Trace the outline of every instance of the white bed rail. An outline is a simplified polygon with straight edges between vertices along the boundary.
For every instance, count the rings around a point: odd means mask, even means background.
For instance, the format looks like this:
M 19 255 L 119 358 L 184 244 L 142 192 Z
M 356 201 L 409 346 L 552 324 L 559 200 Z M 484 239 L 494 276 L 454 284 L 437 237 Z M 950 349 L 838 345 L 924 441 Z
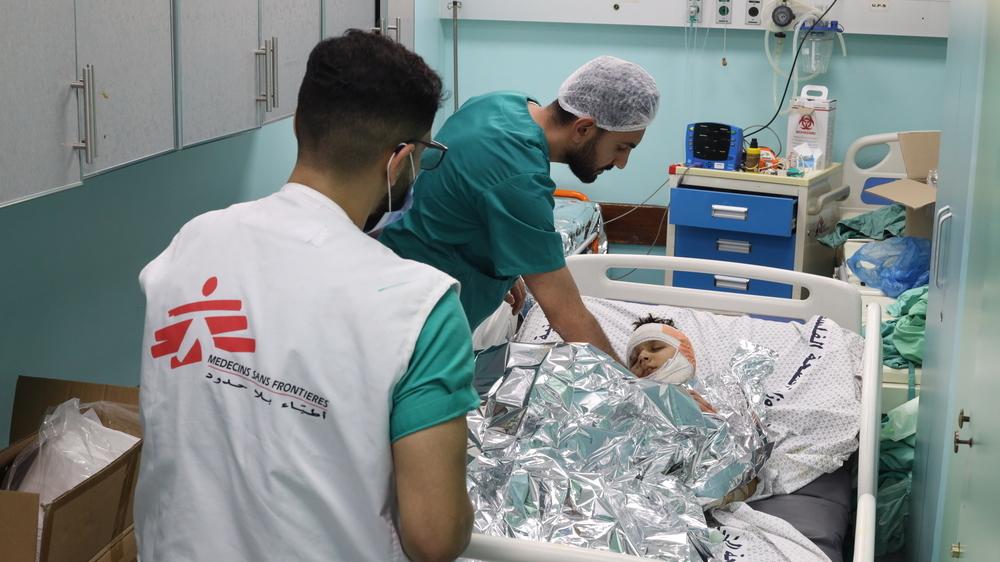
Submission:
M 873 562 L 874 556 L 876 513 L 875 512 L 878 482 L 879 447 L 881 423 L 881 405 L 882 369 L 881 308 L 878 303 L 868 305 L 866 312 L 862 388 L 862 413 L 859 434 L 858 483 L 858 500 L 855 530 L 855 545 L 854 562 Z
M 864 203 L 862 199 L 864 184 L 869 178 L 878 177 L 902 179 L 906 177 L 904 163 L 898 141 L 898 132 L 892 132 L 865 136 L 857 139 L 849 146 L 844 158 L 843 169 L 843 182 L 851 188 L 851 193 L 846 201 L 842 205 L 843 211 L 858 213 L 877 209 L 881 206 Z M 864 148 L 886 145 L 889 150 L 880 161 L 866 168 L 860 167 L 857 162 L 857 156 Z
M 861 295 L 854 286 L 834 279 L 793 271 L 738 263 L 675 257 L 616 254 L 570 256 L 566 262 L 582 295 L 629 301 L 699 309 L 715 312 L 749 314 L 781 318 L 806 320 L 816 315 L 823 315 L 836 321 L 840 326 L 861 333 Z M 808 290 L 808 298 L 799 300 L 611 280 L 607 272 L 611 268 L 644 269 L 662 271 L 684 271 L 744 279 L 768 281 L 802 287 Z

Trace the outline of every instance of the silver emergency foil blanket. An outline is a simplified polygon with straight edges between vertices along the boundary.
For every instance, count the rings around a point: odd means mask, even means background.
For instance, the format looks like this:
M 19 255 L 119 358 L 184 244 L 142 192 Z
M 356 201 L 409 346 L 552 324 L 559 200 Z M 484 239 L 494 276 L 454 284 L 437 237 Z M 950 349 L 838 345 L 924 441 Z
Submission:
M 597 234 L 598 253 L 607 253 L 607 237 L 603 227 L 603 220 L 600 205 L 593 202 L 561 197 L 556 197 L 553 211 L 555 228 L 562 238 L 564 255 L 569 256 L 576 252 L 592 234 Z
M 551 542 L 671 561 L 697 561 L 720 555 L 721 534 L 707 527 L 703 509 L 754 477 L 772 450 L 764 429 L 761 381 L 774 367 L 774 353 L 749 344 L 743 345 L 733 359 L 731 372 L 719 377 L 720 385 L 703 385 L 699 390 L 720 412 L 704 415 L 683 387 L 640 380 L 600 351 L 583 344 L 532 345 L 510 343 L 504 376 L 491 388 L 484 406 L 469 414 L 470 442 L 467 486 L 476 512 L 475 531 L 485 534 Z

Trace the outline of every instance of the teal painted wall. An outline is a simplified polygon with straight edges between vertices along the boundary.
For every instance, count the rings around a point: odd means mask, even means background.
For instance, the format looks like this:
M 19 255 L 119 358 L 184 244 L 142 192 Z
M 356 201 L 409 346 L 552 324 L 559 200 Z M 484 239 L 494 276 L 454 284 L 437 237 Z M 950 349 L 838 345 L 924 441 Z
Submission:
M 424 58 L 425 62 L 442 74 L 442 78 L 447 78 L 443 73 L 445 61 L 445 55 L 444 51 L 446 46 L 441 28 L 441 22 L 437 12 L 436 0 L 415 0 L 414 7 L 414 50 Z M 453 103 L 450 97 L 444 102 L 442 111 L 438 113 L 434 126 L 436 132 L 450 113 Z M 445 88 L 449 93 L 451 89 L 451 82 L 445 82 Z M 451 48 L 449 43 L 447 48 Z
M 254 131 L 164 156 L 85 181 L 84 186 L 0 209 L 0 417 L 0 445 L 7 443 L 12 398 L 18 374 L 126 385 L 138 384 L 140 347 L 144 304 L 137 280 L 140 269 L 166 247 L 181 225 L 202 212 L 270 194 L 284 184 L 295 161 L 295 145 L 290 119 Z
M 436 11 L 436 0 L 415 0 L 414 13 L 414 50 L 423 57 L 430 66 L 440 71 L 444 63 L 444 51 L 445 45 L 440 20 Z
M 663 93 L 661 111 L 626 169 L 603 175 L 594 185 L 584 187 L 561 165 L 554 166 L 553 175 L 561 186 L 581 189 L 596 200 L 632 203 L 642 201 L 665 180 L 668 163 L 683 160 L 683 129 L 688 122 L 715 121 L 743 126 L 764 123 L 773 113 L 771 71 L 763 52 L 763 34 L 758 31 L 730 31 L 725 38 L 728 67 L 721 67 L 724 35 L 718 30 L 694 35 L 679 28 L 666 28 L 503 22 L 464 21 L 459 31 L 460 100 L 498 89 L 524 90 L 544 103 L 554 100 L 561 81 L 583 62 L 606 53 L 639 63 L 654 75 Z M 941 127 L 946 41 L 941 39 L 867 36 L 847 36 L 848 58 L 835 54 L 829 73 L 817 82 L 828 85 L 838 102 L 834 157 L 840 162 L 850 142 L 864 135 L 910 129 L 936 129 Z M 418 45 L 429 49 L 449 88 L 452 84 L 451 21 L 439 21 L 437 29 L 425 24 L 418 29 Z M 425 19 L 435 15 L 436 3 L 417 0 L 417 10 Z M 779 116 L 774 127 L 784 142 L 787 119 Z M 767 132 L 760 134 L 760 141 L 775 148 L 773 138 Z M 666 204 L 665 189 L 649 203 Z M 790 62 L 790 37 L 785 48 L 785 68 Z

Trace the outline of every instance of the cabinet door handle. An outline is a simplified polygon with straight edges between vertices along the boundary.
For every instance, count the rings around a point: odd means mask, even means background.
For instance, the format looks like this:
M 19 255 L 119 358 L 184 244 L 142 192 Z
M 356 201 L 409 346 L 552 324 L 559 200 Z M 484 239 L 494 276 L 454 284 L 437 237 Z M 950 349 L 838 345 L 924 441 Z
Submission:
M 71 89 L 82 90 L 84 98 L 82 106 L 84 114 L 83 122 L 83 139 L 71 146 L 75 149 L 84 151 L 85 163 L 90 164 L 97 158 L 96 124 L 96 99 L 94 84 L 94 65 L 85 65 L 81 72 L 81 80 L 70 83 Z
M 398 17 L 394 19 L 394 25 L 391 25 L 386 28 L 389 31 L 394 31 L 395 39 L 396 42 L 399 43 L 401 39 L 401 19 L 402 18 Z
M 748 241 L 741 241 L 722 239 L 718 239 L 716 242 L 717 251 L 722 252 L 745 254 L 751 254 L 752 244 Z
M 712 204 L 711 209 L 711 216 L 715 218 L 727 219 L 745 221 L 748 219 L 748 209 L 745 207 L 738 207 Z
M 716 288 L 723 288 L 743 291 L 747 291 L 750 280 L 746 278 L 742 278 L 720 275 L 714 275 L 714 283 Z
M 271 101 L 269 85 L 269 79 L 270 73 L 268 55 L 270 45 L 269 40 L 265 40 L 264 46 L 255 50 L 258 74 L 258 94 L 255 101 L 264 103 L 265 112 L 271 112 Z
M 941 278 L 942 248 L 947 246 L 950 235 L 950 227 L 948 231 L 949 235 L 946 239 L 944 232 L 945 225 L 950 223 L 954 216 L 951 210 L 950 206 L 943 206 L 937 213 L 937 227 L 935 232 L 932 253 L 932 264 L 931 271 L 934 276 L 934 284 L 939 289 L 943 289 L 945 284 Z
M 279 69 L 278 58 L 278 41 L 277 37 L 272 37 L 269 48 L 270 66 L 270 72 L 271 104 L 273 109 L 279 107 L 279 99 L 278 94 L 279 78 L 278 73 Z
M 89 110 L 88 112 L 90 127 L 88 134 L 88 141 L 93 160 L 99 157 L 98 146 L 97 116 L 96 113 L 96 84 L 95 67 L 92 65 L 87 65 L 89 72 L 88 86 L 90 90 L 89 103 Z

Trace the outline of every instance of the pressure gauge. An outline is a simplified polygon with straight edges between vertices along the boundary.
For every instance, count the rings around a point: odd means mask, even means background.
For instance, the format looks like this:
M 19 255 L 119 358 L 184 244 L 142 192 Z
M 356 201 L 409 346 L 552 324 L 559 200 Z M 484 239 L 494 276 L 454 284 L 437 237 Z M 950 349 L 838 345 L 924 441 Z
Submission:
M 782 5 L 775 8 L 772 13 L 772 20 L 778 27 L 787 27 L 794 21 L 795 15 L 790 7 L 786 5 Z

